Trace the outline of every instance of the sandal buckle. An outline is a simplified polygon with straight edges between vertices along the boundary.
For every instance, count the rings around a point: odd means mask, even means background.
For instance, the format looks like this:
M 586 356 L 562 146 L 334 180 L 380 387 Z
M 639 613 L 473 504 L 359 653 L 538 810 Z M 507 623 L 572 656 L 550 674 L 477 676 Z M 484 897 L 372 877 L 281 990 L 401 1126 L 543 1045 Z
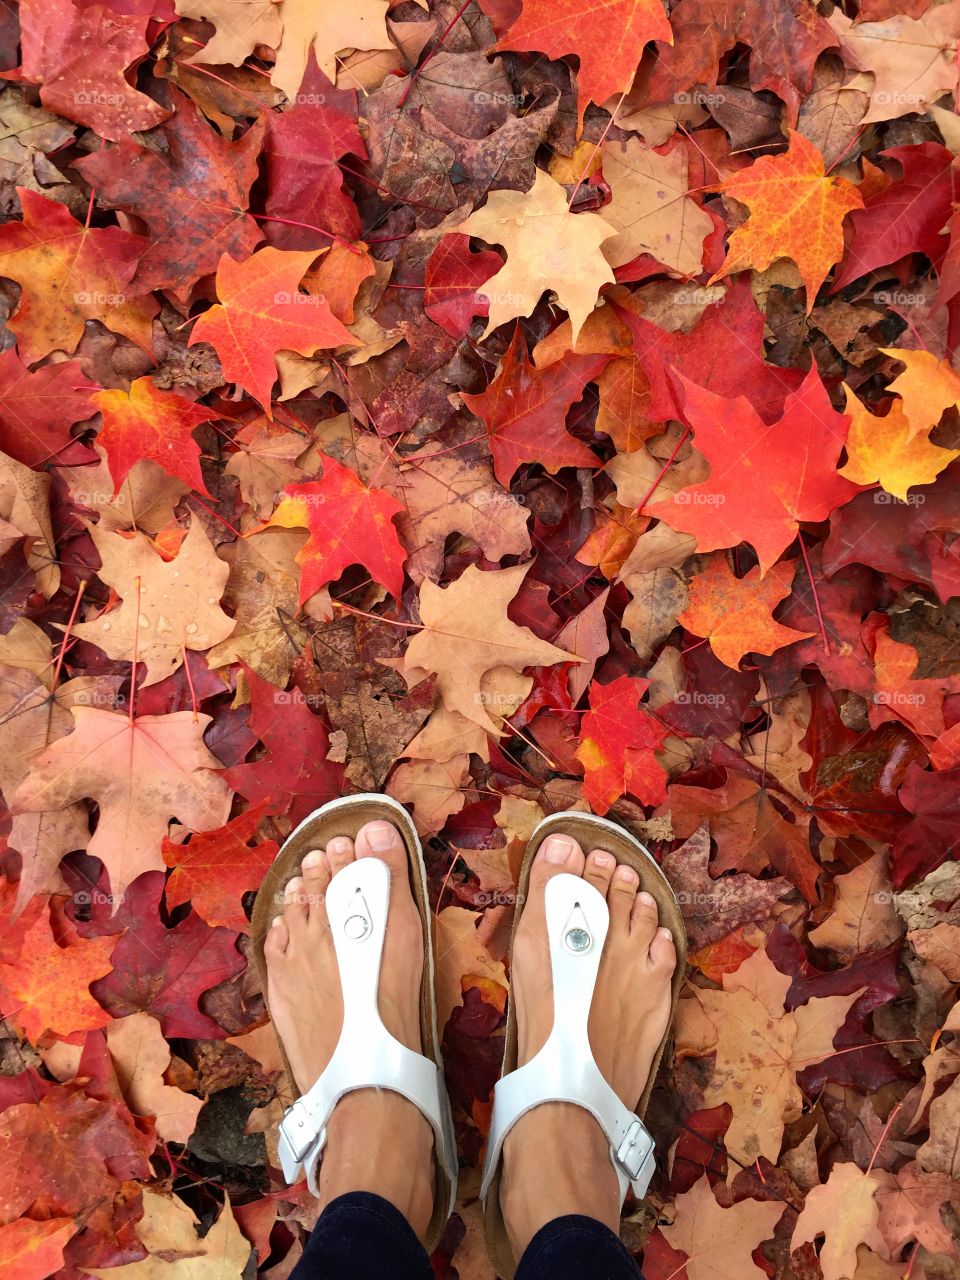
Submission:
M 654 1149 L 653 1139 L 639 1119 L 634 1119 L 622 1141 L 617 1151 L 617 1161 L 632 1181 L 636 1181 Z
M 308 1110 L 303 1104 L 303 1099 L 299 1099 L 286 1110 L 280 1125 L 280 1130 L 292 1157 L 299 1164 L 316 1140 L 317 1130 Z

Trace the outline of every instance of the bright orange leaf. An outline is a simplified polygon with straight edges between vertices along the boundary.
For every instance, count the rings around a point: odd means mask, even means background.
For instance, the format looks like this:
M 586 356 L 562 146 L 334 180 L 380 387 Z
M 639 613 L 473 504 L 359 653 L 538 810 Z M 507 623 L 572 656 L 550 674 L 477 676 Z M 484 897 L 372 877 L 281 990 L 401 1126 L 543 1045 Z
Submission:
M 601 104 L 613 95 L 629 90 L 646 44 L 653 40 L 673 44 L 673 33 L 661 0 L 600 0 L 589 6 L 574 0 L 524 0 L 521 14 L 497 45 L 498 50 L 537 51 L 555 59 L 573 54 L 579 58 L 578 89 L 578 113 L 581 124 L 589 102 Z
M 885 416 L 871 413 L 846 385 L 846 410 L 852 417 L 846 445 L 849 460 L 839 473 L 857 484 L 879 483 L 885 491 L 906 502 L 910 487 L 930 484 L 959 455 L 960 451 L 942 448 L 930 443 L 923 428 L 916 430 L 905 413 L 903 400 L 894 400 Z
M 838 262 L 844 252 L 843 219 L 848 213 L 864 205 L 858 190 L 846 179 L 830 176 L 825 170 L 823 158 L 816 146 L 801 134 L 791 131 L 788 151 L 777 156 L 764 156 L 723 184 L 721 190 L 749 208 L 751 216 L 730 235 L 726 261 L 710 282 L 747 268 L 763 270 L 778 259 L 789 258 L 797 265 L 807 291 L 807 314 L 812 310 L 816 294 L 833 265 Z
M 317 255 L 317 251 L 283 251 L 267 246 L 241 263 L 225 254 L 221 257 L 216 276 L 218 303 L 201 315 L 193 329 L 189 345 L 207 340 L 218 353 L 226 377 L 247 389 L 272 418 L 271 390 L 277 377 L 275 354 L 283 349 L 309 356 L 319 350 L 359 344 L 333 314 L 325 298 L 299 291 L 300 282 Z
M 64 1246 L 79 1228 L 70 1218 L 55 1218 L 44 1221 L 23 1218 L 0 1227 L 0 1268 L 5 1280 L 43 1280 L 62 1269 Z
M 689 605 L 677 618 L 693 634 L 708 638 L 715 655 L 730 668 L 737 669 L 742 658 L 749 652 L 767 655 L 784 646 L 809 637 L 814 633 L 797 631 L 774 621 L 772 612 L 790 593 L 794 572 L 793 563 L 785 561 L 775 564 L 763 578 L 757 566 L 741 579 L 734 577 L 725 556 L 717 555 L 709 560 L 704 570 L 692 579 L 689 589 Z
M 103 416 L 103 426 L 96 439 L 105 450 L 116 494 L 136 461 L 148 457 L 171 475 L 180 478 L 191 488 L 206 493 L 199 465 L 200 450 L 191 433 L 202 423 L 216 420 L 222 415 L 177 395 L 159 390 L 150 377 L 142 377 L 133 381 L 128 392 L 116 389 L 99 391 L 91 398 Z

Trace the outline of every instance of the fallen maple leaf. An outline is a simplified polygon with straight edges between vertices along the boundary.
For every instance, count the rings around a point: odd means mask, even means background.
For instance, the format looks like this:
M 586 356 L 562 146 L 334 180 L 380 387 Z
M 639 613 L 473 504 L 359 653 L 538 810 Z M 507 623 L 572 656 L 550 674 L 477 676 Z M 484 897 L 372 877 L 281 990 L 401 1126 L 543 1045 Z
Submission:
M 282 35 L 283 27 L 278 0 L 228 0 L 227 4 L 219 0 L 175 0 L 176 13 L 186 17 L 208 21 L 215 29 L 214 34 L 203 47 L 183 60 L 188 64 L 197 63 L 240 66 L 258 45 L 276 48 Z
M 301 86 L 311 48 L 314 52 L 318 68 L 331 80 L 335 80 L 338 65 L 337 54 L 345 50 L 376 50 L 392 48 L 386 27 L 387 0 L 354 0 L 346 11 L 331 0 L 321 0 L 320 4 L 306 0 L 279 0 L 282 34 L 270 80 L 292 101 Z
M 220 258 L 216 279 L 218 303 L 200 316 L 192 330 L 190 345 L 207 340 L 218 353 L 226 377 L 248 389 L 272 419 L 271 389 L 278 376 L 275 359 L 277 351 L 287 350 L 309 355 L 322 348 L 360 345 L 333 314 L 324 298 L 300 292 L 299 284 L 317 252 L 313 250 L 294 252 L 267 247 L 245 261 L 236 261 L 226 253 Z
M 39 467 L 56 458 L 58 464 L 81 463 L 94 460 L 92 452 L 69 434 L 69 425 L 92 417 L 96 411 L 91 394 L 99 389 L 84 376 L 80 362 L 69 360 L 42 366 L 31 372 L 24 364 L 14 348 L 0 353 L 0 450 L 29 467 Z
M 132 468 L 141 459 L 151 459 L 169 474 L 182 479 L 187 486 L 202 493 L 207 493 L 200 470 L 200 450 L 191 433 L 203 423 L 217 420 L 222 415 L 178 396 L 160 391 L 150 376 L 133 380 L 128 391 L 118 390 L 97 391 L 92 397 L 93 406 L 103 415 L 103 425 L 96 439 L 105 451 L 116 494 Z
M 839 473 L 855 483 L 866 485 L 877 482 L 888 492 L 904 501 L 908 501 L 908 492 L 911 487 L 930 484 L 955 458 L 960 457 L 960 451 L 934 446 L 922 433 L 918 434 L 906 416 L 901 401 L 895 401 L 884 416 L 871 414 L 849 388 L 845 387 L 845 409 L 852 417 L 846 444 L 848 460 Z
M 884 1182 L 883 1175 L 864 1172 L 852 1163 L 839 1163 L 834 1166 L 826 1183 L 811 1189 L 796 1223 L 791 1240 L 791 1251 L 823 1234 L 825 1241 L 818 1258 L 825 1280 L 852 1280 L 857 1271 L 857 1249 L 862 1243 L 884 1255 L 886 1246 L 879 1227 L 880 1210 L 875 1195 Z
M 114 589 L 122 602 L 119 609 L 112 609 L 91 621 L 74 625 L 74 634 L 95 644 L 111 657 L 142 662 L 146 668 L 145 687 L 165 678 L 184 663 L 186 650 L 205 650 L 224 640 L 234 630 L 234 622 L 218 605 L 230 569 L 217 556 L 200 522 L 194 519 L 173 560 L 165 559 L 146 535 L 103 532 L 95 526 L 90 533 L 102 561 L 98 576 Z
M 874 855 L 849 872 L 836 876 L 833 881 L 835 894 L 832 914 L 808 934 L 811 944 L 835 951 L 843 959 L 850 960 L 862 953 L 881 948 L 900 938 L 903 930 L 893 902 L 893 894 L 888 875 L 886 855 L 881 852 Z
M 547 666 L 566 661 L 578 661 L 577 657 L 537 638 L 529 628 L 515 625 L 507 616 L 507 607 L 518 591 L 531 564 L 526 564 L 484 574 L 471 564 L 454 583 L 443 589 L 426 580 L 421 585 L 420 608 L 423 630 L 413 636 L 404 656 L 404 669 L 410 682 L 430 672 L 437 673 L 437 689 L 447 707 L 494 734 L 500 733 L 485 706 L 498 695 L 481 691 L 483 674 L 504 665 L 518 672 L 529 666 Z
M 751 1256 L 761 1242 L 773 1237 L 774 1229 L 783 1212 L 783 1204 L 748 1199 L 724 1209 L 718 1204 L 708 1179 L 704 1174 L 689 1191 L 677 1197 L 674 1223 L 659 1228 L 672 1248 L 680 1250 L 688 1256 L 684 1269 L 689 1280 L 741 1280 L 746 1276 L 757 1280 L 766 1273 L 757 1266 Z
M 776 563 L 763 578 L 758 566 L 741 578 L 735 578 L 724 554 L 711 557 L 704 569 L 691 579 L 689 605 L 676 619 L 694 634 L 708 638 L 712 650 L 722 662 L 736 670 L 746 653 L 770 654 L 782 647 L 810 637 L 814 633 L 796 631 L 775 621 L 771 613 L 790 593 L 794 567 L 788 562 Z
M 15 812 L 28 812 L 66 805 L 89 796 L 99 804 L 98 827 L 88 843 L 88 852 L 102 861 L 110 873 L 113 911 L 118 907 L 129 883 L 144 871 L 163 867 L 159 846 L 172 816 L 196 832 L 222 826 L 230 813 L 231 791 L 217 771 L 220 762 L 204 747 L 202 734 L 212 717 L 181 712 L 163 716 L 129 717 L 91 706 L 72 706 L 75 731 L 51 745 L 33 760 L 31 771 L 15 792 L 11 806 Z
M 666 772 L 655 755 L 669 731 L 640 701 L 650 685 L 647 680 L 621 676 L 607 685 L 591 684 L 589 697 L 590 709 L 583 718 L 576 757 L 584 766 L 584 795 L 596 813 L 603 814 L 621 796 L 630 794 L 646 805 L 658 804 L 665 798 Z
M 249 932 L 249 923 L 241 904 L 242 895 L 258 887 L 278 851 L 278 846 L 274 840 L 264 840 L 251 849 L 248 845 L 254 837 L 267 806 L 263 801 L 217 830 L 194 834 L 187 843 L 176 843 L 168 837 L 163 839 L 162 852 L 166 866 L 174 868 L 164 891 L 168 905 L 175 907 L 189 902 L 200 917 L 211 926 L 221 926 L 241 932 Z
M 613 95 L 629 89 L 646 44 L 653 40 L 669 44 L 674 40 L 672 30 L 660 0 L 601 0 L 591 7 L 585 7 L 574 0 L 523 0 L 522 11 L 495 48 L 522 52 L 535 51 L 556 59 L 572 53 L 579 57 L 578 90 L 578 121 L 581 126 L 589 102 L 602 104 Z
M 234 766 L 225 773 L 226 781 L 252 804 L 268 802 L 275 811 L 289 812 L 292 823 L 299 822 L 316 807 L 342 794 L 343 767 L 328 760 L 329 736 L 323 720 L 311 710 L 300 690 L 281 691 L 248 669 L 244 669 L 251 705 L 251 727 L 266 749 L 266 756 L 253 762 Z M 227 813 L 216 827 L 221 826 L 226 819 Z
M 836 471 L 835 465 L 846 440 L 847 419 L 834 411 L 815 367 L 796 392 L 786 396 L 783 414 L 772 426 L 766 427 L 746 398 L 724 399 L 677 376 L 684 391 L 684 415 L 694 428 L 696 448 L 710 461 L 710 478 L 674 494 L 672 499 L 646 508 L 675 529 L 696 535 L 698 550 L 712 550 L 749 540 L 757 550 L 761 572 L 765 575 L 794 538 L 801 521 L 820 521 L 858 492 L 858 488 Z M 752 500 L 745 504 L 741 497 L 746 483 Z
M 844 247 L 842 225 L 845 215 L 864 206 L 857 188 L 843 178 L 827 175 L 821 153 L 800 133 L 790 131 L 788 150 L 781 155 L 760 157 L 747 169 L 724 182 L 720 190 L 749 207 L 751 217 L 730 236 L 727 258 L 709 282 L 749 267 L 762 270 L 778 259 L 786 257 L 795 262 L 807 289 L 807 313 L 813 310 L 816 294 L 833 265 L 842 257 Z
M 604 180 L 611 188 L 611 201 L 603 208 L 603 218 L 620 233 L 603 244 L 603 255 L 611 266 L 620 268 L 646 252 L 672 271 L 685 276 L 697 275 L 701 269 L 705 238 L 714 230 L 711 218 L 688 194 L 688 164 L 685 148 L 679 144 L 664 155 L 645 145 L 634 136 L 621 141 L 605 143 L 601 153 Z
M 494 379 L 484 392 L 476 395 L 464 394 L 463 399 L 468 408 L 484 422 L 497 480 L 504 486 L 509 486 L 519 466 L 526 462 L 540 462 L 552 475 L 563 467 L 596 467 L 598 459 L 590 449 L 566 430 L 566 417 L 572 405 L 584 395 L 586 384 L 594 379 L 608 362 L 606 355 L 567 355 L 545 368 L 537 368 L 529 361 L 525 339 L 518 325 Z
M 726 1150 L 736 1159 L 728 1174 L 731 1179 L 738 1168 L 763 1157 L 775 1163 L 780 1152 L 784 1123 L 801 1115 L 802 1095 L 796 1081 L 796 1072 L 833 1054 L 833 1038 L 861 991 L 848 995 L 813 998 L 792 1012 L 784 1012 L 784 1001 L 792 979 L 776 969 L 764 950 L 758 950 L 734 972 L 723 974 L 723 990 L 698 989 L 689 1000 L 681 1001 L 677 1033 L 677 1052 L 682 1055 L 716 1054 L 704 1095 L 705 1107 L 728 1102 L 734 1113 L 725 1137 Z
M 25 189 L 17 188 L 23 211 L 23 222 L 8 222 L 0 228 L 0 273 L 21 284 L 20 301 L 8 324 L 17 337 L 21 356 L 29 365 L 56 350 L 73 353 L 83 335 L 86 321 L 94 318 L 149 351 L 154 305 L 131 296 L 130 284 L 148 240 L 115 227 L 87 228 L 75 220 L 64 206 Z
M 76 162 L 76 167 L 97 191 L 99 200 L 142 217 L 150 232 L 137 268 L 135 283 L 139 293 L 168 288 L 187 294 L 196 277 L 213 271 L 222 257 L 229 255 L 247 256 L 263 237 L 255 221 L 246 214 L 249 192 L 257 174 L 257 157 L 263 141 L 264 125 L 257 121 L 234 143 L 224 139 L 210 127 L 195 105 L 175 88 L 168 89 L 174 114 L 161 128 L 166 145 L 163 151 L 140 147 L 128 141 L 98 150 Z
M 402 593 L 405 554 L 392 519 L 403 510 L 402 505 L 382 489 L 367 487 L 351 469 L 324 454 L 321 480 L 285 486 L 285 495 L 268 522 L 272 527 L 309 529 L 310 537 L 297 553 L 297 562 L 301 566 L 300 603 L 340 576 L 350 564 L 362 564 L 374 579 L 399 600 Z
M 89 5 L 81 9 L 65 0 L 24 0 L 21 74 L 24 80 L 40 85 L 40 99 L 48 109 L 91 128 L 94 132 L 113 141 L 128 137 L 131 132 L 149 130 L 166 118 L 170 113 L 148 96 L 138 91 L 125 75 L 132 65 L 147 57 L 149 50 L 146 34 L 150 13 L 111 12 L 109 5 Z
M 476 290 L 490 302 L 486 334 L 512 319 L 531 314 L 545 290 L 553 291 L 570 317 L 574 340 L 596 304 L 601 285 L 613 282 L 614 276 L 599 247 L 618 231 L 595 213 L 571 214 L 565 189 L 542 170 L 538 170 L 530 192 L 492 191 L 483 207 L 470 215 L 456 230 L 506 248 L 507 261 L 496 274 Z
M 454 906 L 447 906 L 436 915 L 437 1015 L 439 1028 L 445 1027 L 453 1010 L 462 1004 L 462 980 L 466 977 L 477 977 L 489 979 L 503 987 L 508 986 L 503 963 L 492 958 L 476 927 L 482 914 Z
M 0 985 L 4 998 L 4 1014 L 20 1028 L 27 1039 L 36 1045 L 48 1031 L 61 1039 L 69 1039 L 77 1034 L 105 1026 L 111 1018 L 90 994 L 90 984 L 111 971 L 110 957 L 116 944 L 116 938 L 75 939 L 61 946 L 52 930 L 49 912 L 44 910 L 24 935 L 17 962 L 0 963 Z

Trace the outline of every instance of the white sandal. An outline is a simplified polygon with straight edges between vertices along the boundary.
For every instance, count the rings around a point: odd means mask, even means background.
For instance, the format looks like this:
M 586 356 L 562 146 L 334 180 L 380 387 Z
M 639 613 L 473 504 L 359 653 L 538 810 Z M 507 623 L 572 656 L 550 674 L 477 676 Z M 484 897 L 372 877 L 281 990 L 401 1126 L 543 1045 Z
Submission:
M 609 911 L 603 894 L 581 877 L 563 872 L 548 879 L 545 891 L 545 910 L 553 989 L 561 997 L 554 1000 L 554 1022 L 550 1035 L 538 1055 L 517 1069 L 517 1026 L 512 1004 L 508 1018 L 503 1073 L 496 1086 L 481 1187 L 485 1213 L 487 1248 L 499 1276 L 511 1280 L 517 1265 L 507 1238 L 499 1198 L 502 1147 L 506 1136 L 522 1116 L 543 1103 L 562 1101 L 583 1107 L 594 1116 L 606 1135 L 623 1202 L 629 1188 L 640 1198 L 645 1195 L 655 1169 L 654 1142 L 642 1120 L 670 1031 L 669 1026 L 656 1053 L 646 1088 L 635 1112 L 626 1107 L 598 1069 L 589 1045 L 588 1021 L 603 948 L 609 925 Z M 544 819 L 532 834 L 521 869 L 518 902 L 526 902 L 531 863 L 546 836 L 561 833 L 576 838 L 585 850 L 605 849 L 640 874 L 640 886 L 657 900 L 661 924 L 671 929 L 677 952 L 677 966 L 672 982 L 672 998 L 675 1011 L 686 958 L 686 935 L 679 906 L 670 886 L 651 854 L 634 838 L 615 823 L 588 813 L 569 811 Z
M 335 1051 L 317 1081 L 286 1110 L 280 1126 L 279 1154 L 285 1179 L 291 1185 L 305 1175 L 312 1193 L 317 1195 L 317 1169 L 324 1148 L 328 1122 L 338 1101 L 349 1092 L 365 1088 L 388 1089 L 403 1095 L 420 1110 L 434 1130 L 437 1183 L 433 1214 L 426 1242 L 428 1250 L 435 1248 L 455 1202 L 458 1163 L 452 1117 L 441 1065 L 434 985 L 434 963 L 425 867 L 419 838 L 406 810 L 392 798 L 377 794 L 363 794 L 332 801 L 312 813 L 291 833 L 264 879 L 254 906 L 252 936 L 265 999 L 267 988 L 263 942 L 290 878 L 298 874 L 303 855 L 338 835 L 355 836 L 363 824 L 380 818 L 398 827 L 408 852 L 411 887 L 423 923 L 425 958 L 420 1000 L 423 1055 L 401 1044 L 383 1025 L 378 1008 L 378 988 L 390 893 L 390 869 L 375 856 L 356 859 L 334 875 L 326 892 L 326 907 L 335 946 L 342 992 L 343 1024 Z M 284 1052 L 287 1073 L 294 1093 L 297 1089 Z

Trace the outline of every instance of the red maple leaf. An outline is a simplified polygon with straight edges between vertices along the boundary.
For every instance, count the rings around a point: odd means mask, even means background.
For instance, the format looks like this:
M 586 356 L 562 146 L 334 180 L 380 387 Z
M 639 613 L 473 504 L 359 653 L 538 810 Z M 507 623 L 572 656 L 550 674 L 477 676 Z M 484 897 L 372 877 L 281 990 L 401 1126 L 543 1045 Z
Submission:
M 583 718 L 580 744 L 575 755 L 585 768 L 584 795 L 598 815 L 605 813 L 616 800 L 629 793 L 645 805 L 657 805 L 666 798 L 667 774 L 655 755 L 669 731 L 639 702 L 649 687 L 649 680 L 621 676 L 607 685 L 591 684 L 589 696 L 590 709 Z

